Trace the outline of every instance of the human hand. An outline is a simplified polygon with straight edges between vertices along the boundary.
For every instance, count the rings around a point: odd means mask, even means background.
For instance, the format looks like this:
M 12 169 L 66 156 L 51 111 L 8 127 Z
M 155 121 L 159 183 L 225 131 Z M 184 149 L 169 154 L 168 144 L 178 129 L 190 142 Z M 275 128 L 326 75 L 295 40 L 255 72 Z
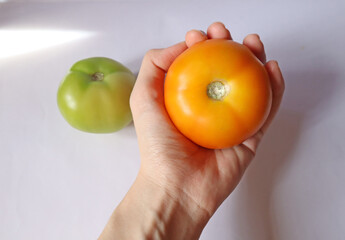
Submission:
M 188 239 L 197 238 L 201 233 L 202 229 L 220 205 L 236 187 L 249 164 L 255 155 L 258 146 L 269 125 L 277 112 L 284 92 L 284 81 L 278 65 L 276 61 L 266 62 L 264 47 L 258 35 L 249 35 L 244 39 L 243 44 L 248 47 L 265 66 L 269 75 L 272 87 L 273 99 L 271 110 L 267 120 L 261 129 L 254 135 L 240 144 L 231 148 L 211 150 L 198 146 L 182 135 L 175 127 L 171 121 L 165 109 L 164 102 L 164 77 L 175 58 L 188 48 L 198 42 L 214 38 L 231 39 L 231 34 L 222 23 L 217 22 L 209 26 L 206 34 L 200 31 L 192 30 L 186 34 L 185 41 L 164 49 L 150 50 L 145 56 L 134 88 L 131 97 L 131 107 L 139 144 L 141 159 L 141 166 L 137 179 L 121 205 L 128 209 L 131 206 L 136 206 L 139 210 L 141 206 L 148 206 L 155 211 L 156 221 L 161 223 L 164 227 L 153 230 L 158 223 L 151 225 L 148 229 L 162 237 L 158 239 L 175 239 L 166 233 L 173 232 L 171 224 L 176 226 L 172 219 L 182 221 L 183 217 L 187 219 L 184 224 L 193 229 L 194 233 L 186 232 L 176 239 Z M 172 217 L 172 209 L 182 213 L 178 216 Z M 140 204 L 136 204 L 133 199 L 138 197 L 142 199 Z M 160 198 L 160 203 L 155 204 L 155 198 Z M 181 233 L 183 228 L 180 223 L 178 228 Z
M 164 77 L 170 65 L 176 57 L 189 47 L 198 42 L 211 38 L 218 38 L 231 39 L 230 32 L 220 23 L 214 23 L 208 28 L 207 35 L 195 30 L 189 31 L 186 35 L 185 43 L 180 43 L 169 48 L 149 51 L 145 57 L 131 98 L 131 106 L 135 125 L 138 137 L 140 150 L 142 159 L 141 174 L 151 181 L 172 192 L 171 195 L 185 194 L 191 200 L 211 216 L 221 203 L 232 191 L 238 183 L 245 170 L 255 155 L 258 144 L 277 111 L 283 94 L 284 84 L 277 62 L 273 61 L 266 63 L 265 51 L 262 43 L 257 35 L 248 35 L 243 42 L 265 65 L 270 77 L 273 93 L 273 103 L 269 117 L 261 130 L 241 144 L 231 148 L 214 150 L 206 149 L 194 144 L 183 136 L 173 125 L 165 109 L 163 93 Z

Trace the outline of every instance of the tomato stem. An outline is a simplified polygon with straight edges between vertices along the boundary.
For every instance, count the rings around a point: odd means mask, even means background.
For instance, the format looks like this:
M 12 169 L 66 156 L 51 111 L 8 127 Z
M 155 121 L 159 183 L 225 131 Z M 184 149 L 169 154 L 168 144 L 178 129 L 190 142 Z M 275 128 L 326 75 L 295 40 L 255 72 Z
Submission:
M 214 100 L 220 100 L 224 98 L 228 93 L 229 89 L 228 90 L 229 86 L 225 85 L 222 81 L 214 81 L 209 84 L 208 83 L 207 89 L 207 93 L 208 97 Z
M 94 73 L 91 77 L 93 82 L 94 81 L 102 81 L 104 78 L 104 74 L 100 72 L 98 72 Z

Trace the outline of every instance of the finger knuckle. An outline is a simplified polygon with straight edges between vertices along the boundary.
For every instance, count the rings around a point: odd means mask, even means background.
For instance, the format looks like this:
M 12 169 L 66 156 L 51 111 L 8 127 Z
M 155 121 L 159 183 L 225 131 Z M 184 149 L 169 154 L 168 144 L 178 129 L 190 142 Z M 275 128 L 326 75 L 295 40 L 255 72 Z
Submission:
M 156 55 L 157 49 L 152 49 L 148 50 L 145 54 L 144 59 L 151 59 Z

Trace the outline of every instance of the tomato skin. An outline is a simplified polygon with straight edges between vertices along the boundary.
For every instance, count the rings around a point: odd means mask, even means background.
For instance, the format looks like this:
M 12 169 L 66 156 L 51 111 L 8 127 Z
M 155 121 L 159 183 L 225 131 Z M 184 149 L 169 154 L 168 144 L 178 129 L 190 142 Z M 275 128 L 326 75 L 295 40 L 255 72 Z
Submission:
M 269 77 L 264 66 L 246 46 L 230 40 L 212 39 L 196 44 L 177 57 L 170 67 L 165 80 L 164 95 L 166 109 L 173 123 L 180 132 L 195 143 L 205 148 L 216 149 L 226 148 L 239 144 L 254 134 L 261 128 L 269 113 L 272 101 L 272 94 Z M 211 99 L 206 91 L 209 84 L 216 81 L 220 82 L 227 88 L 227 94 L 220 100 Z
M 130 95 L 135 82 L 135 78 L 131 71 L 119 62 L 108 58 L 100 57 L 94 57 L 79 61 L 72 66 L 69 72 L 59 86 L 57 97 L 58 106 L 61 113 L 67 122 L 73 127 L 82 131 L 94 133 L 110 133 L 120 130 L 132 121 L 132 117 L 129 102 Z

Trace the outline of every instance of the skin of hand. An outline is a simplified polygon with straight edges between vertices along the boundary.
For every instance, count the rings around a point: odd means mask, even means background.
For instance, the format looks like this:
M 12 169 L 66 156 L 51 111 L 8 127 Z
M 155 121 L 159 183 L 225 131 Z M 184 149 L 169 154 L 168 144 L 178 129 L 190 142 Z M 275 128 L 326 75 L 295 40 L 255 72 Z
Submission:
M 220 21 L 210 25 L 206 33 L 194 29 L 186 33 L 185 41 L 164 49 L 156 49 L 148 51 L 144 58 L 130 101 L 135 126 L 137 134 L 141 159 L 140 171 L 133 185 L 123 200 L 116 209 L 99 239 L 198 239 L 205 225 L 221 204 L 225 200 L 238 184 L 245 171 L 255 155 L 258 146 L 263 136 L 278 110 L 284 91 L 284 80 L 277 62 L 273 61 L 266 62 L 266 57 L 263 44 L 257 34 L 250 34 L 243 40 L 243 44 L 249 48 L 264 64 L 270 78 L 273 96 L 271 111 L 264 125 L 256 134 L 239 145 L 230 148 L 213 150 L 200 147 L 186 138 L 175 128 L 166 111 L 164 104 L 164 79 L 169 67 L 177 56 L 194 44 L 209 39 L 232 39 L 229 31 Z

